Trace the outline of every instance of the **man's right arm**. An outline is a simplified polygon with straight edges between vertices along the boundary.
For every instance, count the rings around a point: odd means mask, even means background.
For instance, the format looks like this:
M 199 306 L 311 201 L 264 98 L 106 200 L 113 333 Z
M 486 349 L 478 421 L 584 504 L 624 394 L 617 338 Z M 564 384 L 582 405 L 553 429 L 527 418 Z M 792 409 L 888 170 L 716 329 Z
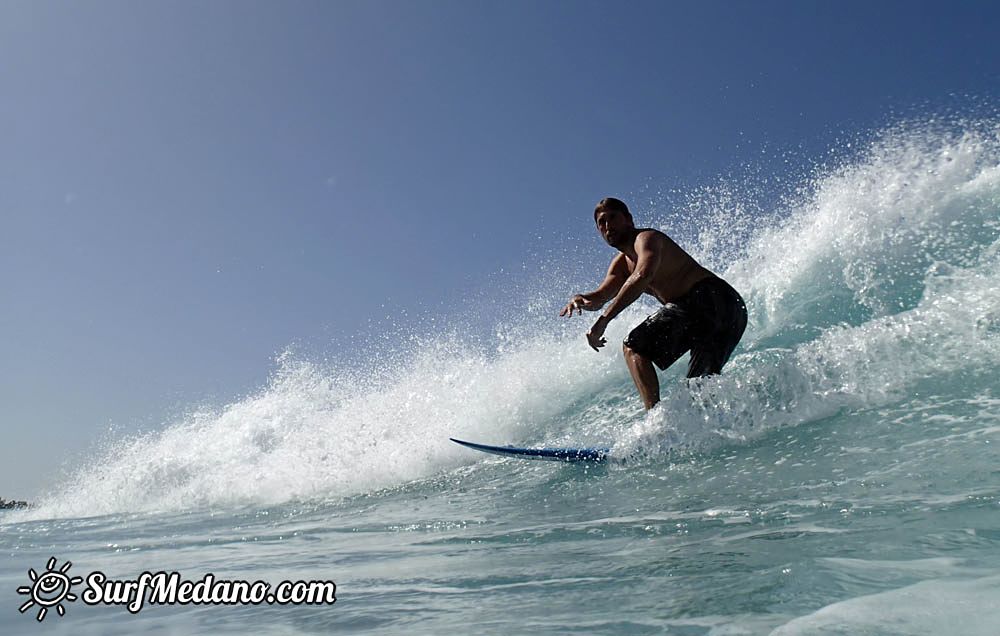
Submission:
M 581 315 L 583 310 L 596 311 L 602 308 L 607 301 L 616 296 L 629 276 L 624 254 L 619 254 L 612 260 L 605 278 L 596 290 L 583 294 L 576 294 L 561 312 L 560 316 L 572 315 L 574 310 Z

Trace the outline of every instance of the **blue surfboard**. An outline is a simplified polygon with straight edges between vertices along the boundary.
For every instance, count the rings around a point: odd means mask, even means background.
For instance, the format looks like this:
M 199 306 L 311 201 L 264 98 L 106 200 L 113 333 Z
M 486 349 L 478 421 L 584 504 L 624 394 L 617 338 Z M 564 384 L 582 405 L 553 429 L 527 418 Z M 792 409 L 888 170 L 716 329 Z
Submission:
M 520 448 L 512 446 L 493 446 L 465 441 L 453 438 L 448 438 L 453 442 L 472 449 L 487 453 L 523 459 L 574 462 L 604 463 L 609 460 L 610 449 L 606 448 Z

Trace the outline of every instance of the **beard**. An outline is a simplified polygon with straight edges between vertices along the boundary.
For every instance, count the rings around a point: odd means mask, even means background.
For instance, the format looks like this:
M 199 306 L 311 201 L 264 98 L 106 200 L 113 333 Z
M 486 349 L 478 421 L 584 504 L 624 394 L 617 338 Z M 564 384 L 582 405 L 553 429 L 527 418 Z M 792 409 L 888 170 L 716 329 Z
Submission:
M 615 232 L 611 232 L 604 237 L 606 242 L 612 247 L 619 249 L 628 244 L 627 233 Z

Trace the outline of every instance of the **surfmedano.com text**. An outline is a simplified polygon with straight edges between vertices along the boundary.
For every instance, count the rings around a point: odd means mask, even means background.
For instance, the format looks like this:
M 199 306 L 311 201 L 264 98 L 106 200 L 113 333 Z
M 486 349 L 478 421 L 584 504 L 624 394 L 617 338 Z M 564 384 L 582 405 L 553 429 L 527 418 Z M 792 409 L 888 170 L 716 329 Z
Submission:
M 333 604 L 336 600 L 336 583 L 328 580 L 298 581 L 282 581 L 273 587 L 266 581 L 254 581 L 217 579 L 213 573 L 207 573 L 198 581 L 183 580 L 178 572 L 142 572 L 137 579 L 125 580 L 108 579 L 102 571 L 93 571 L 85 579 L 87 588 L 82 592 L 82 600 L 89 605 L 124 605 L 130 613 L 137 614 L 145 604 L 158 605 L 184 605 L 193 604 L 216 605 L 316 605 Z

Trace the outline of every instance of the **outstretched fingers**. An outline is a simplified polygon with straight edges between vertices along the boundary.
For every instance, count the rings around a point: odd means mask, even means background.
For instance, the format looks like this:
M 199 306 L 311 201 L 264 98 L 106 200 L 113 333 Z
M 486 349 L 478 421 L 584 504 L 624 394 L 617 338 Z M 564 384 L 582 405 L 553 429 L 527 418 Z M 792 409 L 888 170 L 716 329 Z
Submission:
M 569 302 L 560 312 L 559 316 L 566 316 L 568 317 L 573 315 L 575 309 L 578 315 L 582 315 L 582 310 L 580 307 L 580 302 L 576 299 Z

